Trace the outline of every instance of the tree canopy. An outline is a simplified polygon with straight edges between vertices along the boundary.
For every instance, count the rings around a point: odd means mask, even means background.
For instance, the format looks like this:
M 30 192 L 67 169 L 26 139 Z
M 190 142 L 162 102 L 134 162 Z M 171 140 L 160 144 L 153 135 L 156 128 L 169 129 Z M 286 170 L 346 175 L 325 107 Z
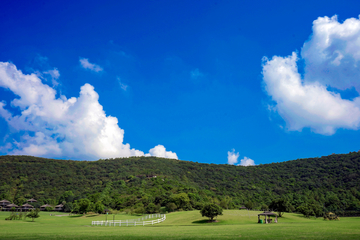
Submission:
M 209 203 L 209 204 L 204 205 L 200 212 L 203 217 L 205 216 L 206 217 L 210 218 L 210 221 L 214 221 L 212 220 L 219 215 L 222 215 L 223 209 L 218 205 L 213 203 Z
M 27 156 L 0 156 L 0 198 L 9 200 L 15 204 L 22 205 L 30 198 L 34 198 L 39 201 L 32 206 L 39 207 L 44 204 L 56 205 L 63 204 L 66 211 L 84 212 L 91 211 L 98 212 L 100 202 L 105 208 L 122 210 L 127 209 L 142 211 L 159 211 L 164 208 L 166 211 L 200 209 L 205 205 L 213 202 L 230 209 L 245 206 L 254 209 L 271 209 L 270 204 L 278 199 L 282 199 L 287 202 L 295 209 L 315 201 L 322 206 L 323 211 L 352 213 L 360 210 L 360 153 L 355 152 L 347 154 L 338 154 L 317 158 L 304 159 L 246 167 L 242 166 L 208 164 L 152 157 L 138 157 L 109 159 L 94 161 L 78 161 L 49 159 Z M 86 203 L 83 208 L 79 207 L 80 199 L 87 199 Z M 289 209 L 279 209 L 280 213 Z

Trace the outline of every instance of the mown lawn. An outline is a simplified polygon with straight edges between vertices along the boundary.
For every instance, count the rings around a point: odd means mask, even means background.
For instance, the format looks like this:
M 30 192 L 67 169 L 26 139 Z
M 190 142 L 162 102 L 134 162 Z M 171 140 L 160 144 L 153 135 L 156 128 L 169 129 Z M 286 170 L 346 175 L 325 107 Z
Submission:
M 0 212 L 0 239 L 241 239 L 338 239 L 360 239 L 360 218 L 343 218 L 339 221 L 325 221 L 321 219 L 306 219 L 300 215 L 287 213 L 281 218 L 277 224 L 257 224 L 257 212 L 249 212 L 242 210 L 225 210 L 224 215 L 218 217 L 218 222 L 214 223 L 207 223 L 206 218 L 201 217 L 199 211 L 183 212 L 179 212 L 168 214 L 165 222 L 153 226 L 119 227 L 91 226 L 91 221 L 96 220 L 105 220 L 105 215 L 75 216 L 49 216 L 49 213 L 41 212 L 41 217 L 32 222 L 31 219 L 26 220 L 8 221 L 3 220 L 10 214 L 6 212 Z M 140 216 L 132 216 L 121 214 L 116 216 L 115 220 L 137 218 Z M 108 220 L 113 220 L 112 215 L 108 215 Z M 64 213 L 54 213 L 59 215 Z

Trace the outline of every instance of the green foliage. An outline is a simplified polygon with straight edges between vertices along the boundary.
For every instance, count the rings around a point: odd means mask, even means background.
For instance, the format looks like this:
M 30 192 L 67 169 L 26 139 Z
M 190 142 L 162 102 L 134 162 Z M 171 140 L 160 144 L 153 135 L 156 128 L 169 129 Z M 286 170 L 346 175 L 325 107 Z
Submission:
M 304 203 L 296 208 L 296 211 L 303 214 L 304 216 L 308 218 L 311 216 L 318 217 L 323 216 L 323 207 L 318 203 L 314 201 L 310 201 L 309 203 Z
M 205 216 L 206 217 L 210 218 L 210 221 L 213 221 L 214 217 L 217 217 L 218 215 L 222 215 L 223 209 L 219 206 L 213 203 L 209 203 L 209 204 L 204 205 L 200 212 L 203 217 Z
M 93 212 L 100 213 L 104 212 L 105 206 L 101 203 L 103 202 L 99 201 L 95 203 L 94 208 L 93 210 L 95 211 Z
M 74 201 L 74 197 L 75 197 L 72 191 L 65 191 L 59 198 L 59 199 L 58 203 L 62 203 L 63 202 L 67 203 L 68 202 L 72 202 Z
M 178 194 L 174 194 L 171 199 L 171 201 L 175 203 L 178 207 L 179 208 L 186 209 L 188 206 L 190 202 L 190 200 L 187 194 L 185 193 L 180 193 Z
M 16 214 L 17 213 L 11 212 L 9 217 L 5 218 L 5 220 L 18 220 L 18 218 Z
M 220 206 L 225 209 L 230 209 L 228 208 L 232 206 L 232 198 L 228 196 L 225 196 L 220 202 Z
M 45 211 L 53 211 L 55 209 L 52 207 L 47 207 L 46 206 Z
M 145 212 L 147 213 L 151 213 L 149 214 L 159 212 L 159 207 L 153 203 L 149 203 L 147 207 L 145 208 Z
M 260 208 L 261 211 L 268 211 L 269 209 L 269 208 L 266 204 L 262 204 Z
M 32 220 L 33 222 L 35 218 L 39 218 L 40 217 L 39 212 L 40 211 L 37 207 L 35 210 L 32 210 L 26 214 L 25 218 L 31 218 Z
M 73 203 L 69 202 L 68 202 L 64 204 L 64 209 L 63 207 L 64 212 L 72 212 L 74 209 Z
M 248 209 L 253 209 L 254 205 L 253 202 L 249 201 L 248 200 L 245 204 L 245 207 Z
M 145 213 L 145 208 L 142 206 L 140 206 L 136 208 L 134 212 L 137 214 L 140 214 L 141 215 Z
M 89 199 L 85 198 L 84 199 L 80 199 L 75 201 L 74 208 L 74 210 L 82 214 L 82 213 L 86 213 L 85 214 L 91 210 L 91 201 Z
M 279 217 L 283 217 L 282 216 L 284 212 L 291 212 L 295 209 L 294 208 L 288 200 L 284 198 L 280 198 L 282 199 L 277 199 L 272 201 L 269 206 L 270 209 L 274 211 L 278 212 Z
M 173 202 L 169 202 L 166 206 L 168 212 L 172 212 L 176 209 L 177 209 L 176 203 L 175 205 Z
M 133 215 L 135 212 L 135 210 L 132 206 L 131 208 L 125 209 L 122 211 L 126 213 L 125 214 Z
M 360 153 L 350 153 L 333 155 L 325 157 L 305 159 L 247 167 L 225 165 L 207 164 L 152 157 L 140 157 L 122 158 L 93 161 L 78 161 L 56 160 L 24 156 L 0 156 L 0 193 L 0 198 L 9 200 L 19 205 L 26 199 L 34 198 L 39 201 L 33 205 L 38 207 L 44 204 L 55 204 L 63 203 L 65 211 L 81 212 L 78 202 L 81 198 L 90 200 L 88 209 L 93 210 L 97 202 L 101 202 L 105 208 L 118 210 L 131 209 L 135 210 L 143 204 L 144 209 L 152 202 L 157 206 L 168 206 L 168 203 L 174 203 L 177 209 L 190 210 L 195 208 L 200 210 L 206 204 L 211 202 L 216 203 L 227 209 L 237 208 L 244 205 L 252 209 L 266 209 L 262 206 L 269 206 L 275 199 L 286 198 L 291 205 L 296 208 L 313 200 L 317 202 L 327 210 L 335 213 L 344 212 L 360 212 Z

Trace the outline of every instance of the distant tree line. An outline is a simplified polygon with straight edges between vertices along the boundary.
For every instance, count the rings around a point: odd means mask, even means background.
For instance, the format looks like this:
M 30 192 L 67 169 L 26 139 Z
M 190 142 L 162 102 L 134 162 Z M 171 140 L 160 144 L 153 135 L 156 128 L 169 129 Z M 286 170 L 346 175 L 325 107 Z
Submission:
M 34 206 L 39 207 L 44 204 L 64 204 L 65 211 L 82 212 L 102 212 L 106 209 L 111 209 L 125 211 L 131 213 L 150 213 L 181 210 L 185 211 L 194 209 L 201 210 L 206 204 L 213 203 L 220 206 L 224 209 L 233 209 L 244 205 L 249 209 L 273 210 L 280 213 L 287 212 L 300 212 L 307 216 L 317 216 L 327 211 L 359 214 L 360 208 L 360 153 L 354 152 L 347 154 L 330 155 L 326 157 L 305 159 L 247 167 L 240 166 L 208 164 L 151 157 L 138 157 L 88 161 L 53 160 L 28 156 L 0 156 L 0 198 L 9 200 L 18 205 L 22 205 L 30 198 L 35 198 L 39 201 Z

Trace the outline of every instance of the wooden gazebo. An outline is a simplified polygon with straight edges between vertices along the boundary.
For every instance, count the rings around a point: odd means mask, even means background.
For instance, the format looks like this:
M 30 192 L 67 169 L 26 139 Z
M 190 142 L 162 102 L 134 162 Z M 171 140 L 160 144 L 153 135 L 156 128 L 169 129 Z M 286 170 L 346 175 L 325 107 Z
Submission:
M 32 203 L 34 203 L 38 201 L 33 198 L 30 199 L 28 199 L 27 202 Z
M 242 206 L 238 209 L 241 210 L 246 210 L 248 209 L 244 206 Z
M 265 211 L 262 213 L 258 214 L 258 223 L 260 223 L 260 216 L 265 216 L 265 224 L 270 223 L 272 223 L 272 219 L 269 217 L 274 216 L 275 216 L 274 224 L 275 223 L 277 223 L 277 214 L 269 211 Z
M 58 205 L 55 206 L 55 211 L 63 211 L 63 204 L 60 204 Z
M 40 206 L 40 210 L 43 211 L 45 211 L 47 207 L 53 207 L 51 205 L 47 204 Z
M 7 211 L 9 211 L 14 207 L 17 211 L 19 207 L 19 206 L 15 204 L 8 204 L 7 207 L 6 205 L 4 209 Z
M 31 205 L 27 203 L 26 203 L 22 205 L 21 208 L 22 211 L 28 211 L 33 209 L 35 208 Z
M 0 207 L 4 208 L 5 207 L 11 203 L 11 202 L 5 199 L 4 198 L 1 202 L 0 200 Z

